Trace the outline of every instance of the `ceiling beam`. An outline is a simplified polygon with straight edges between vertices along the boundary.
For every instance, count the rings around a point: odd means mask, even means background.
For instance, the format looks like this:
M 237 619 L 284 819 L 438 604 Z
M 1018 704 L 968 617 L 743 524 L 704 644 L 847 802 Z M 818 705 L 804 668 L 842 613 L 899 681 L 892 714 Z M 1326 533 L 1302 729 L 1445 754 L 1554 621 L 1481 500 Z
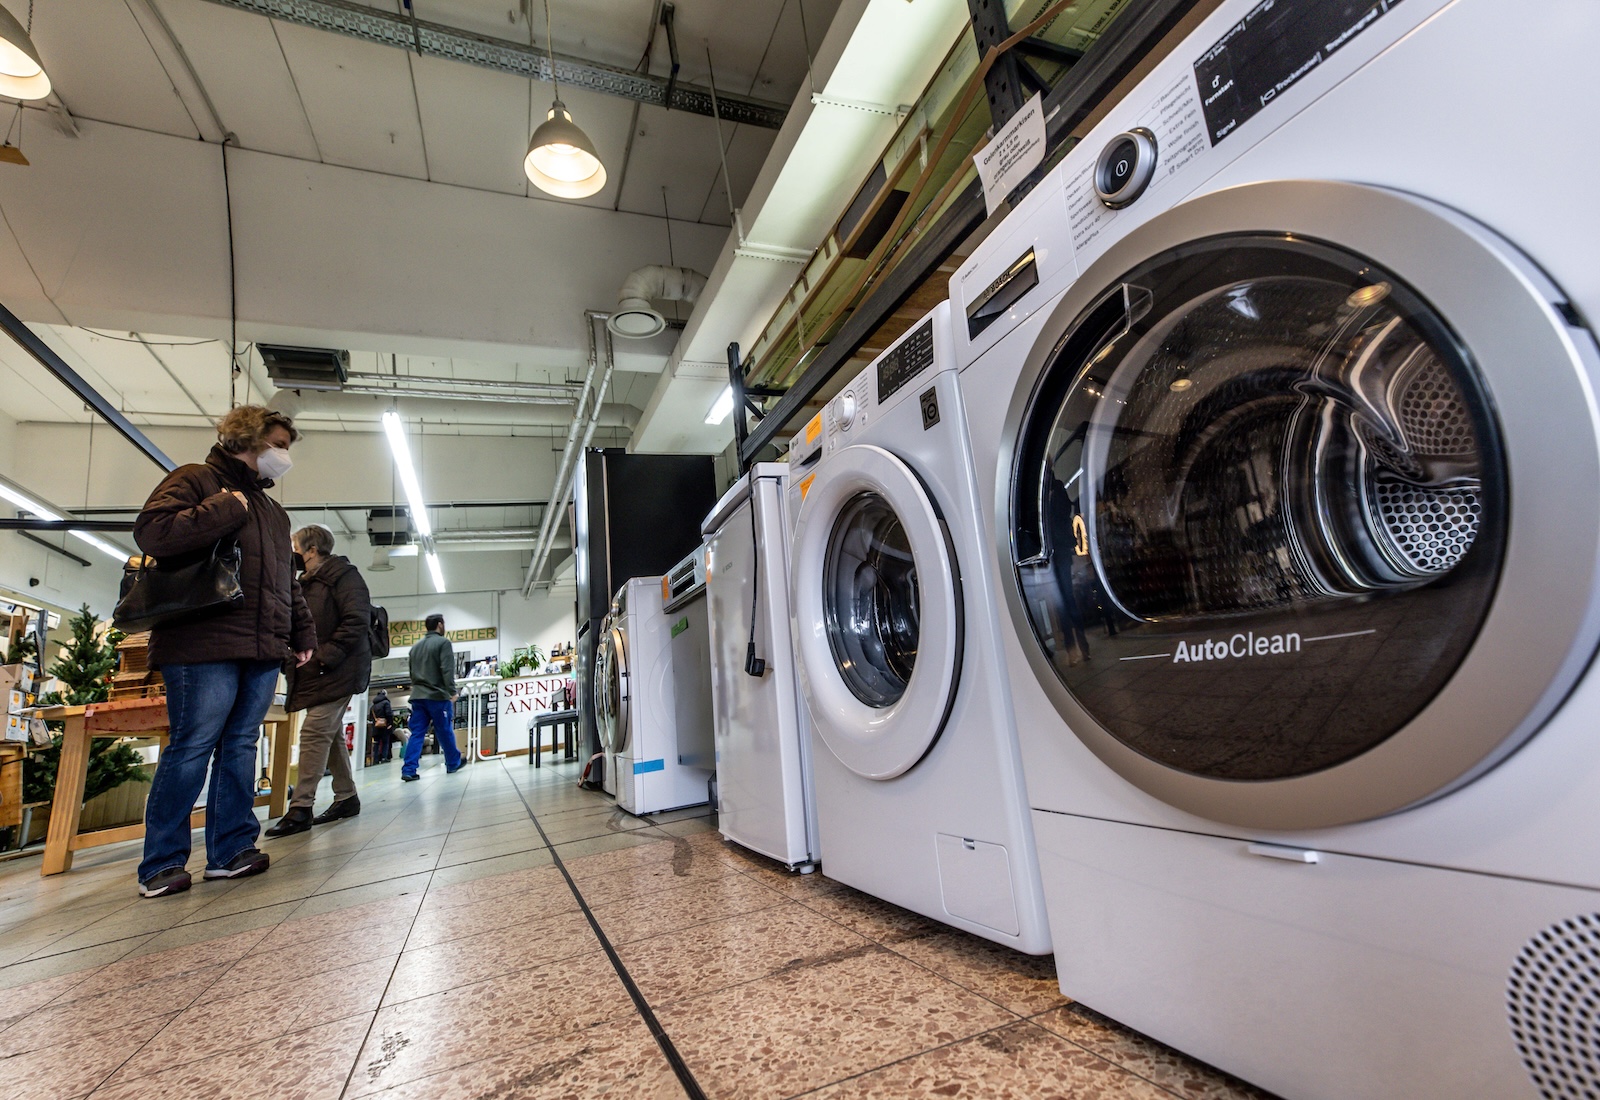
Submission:
M 531 45 L 477 34 L 444 25 L 384 12 L 350 0 L 211 0 L 219 4 L 272 18 L 410 51 L 487 68 L 545 82 L 552 80 L 550 55 Z M 564 84 L 668 109 L 668 80 L 558 53 L 554 55 L 554 77 Z M 714 105 L 711 89 L 676 81 L 671 88 L 670 109 L 741 123 L 772 129 L 780 128 L 788 110 L 787 106 L 750 97 L 717 92 Z

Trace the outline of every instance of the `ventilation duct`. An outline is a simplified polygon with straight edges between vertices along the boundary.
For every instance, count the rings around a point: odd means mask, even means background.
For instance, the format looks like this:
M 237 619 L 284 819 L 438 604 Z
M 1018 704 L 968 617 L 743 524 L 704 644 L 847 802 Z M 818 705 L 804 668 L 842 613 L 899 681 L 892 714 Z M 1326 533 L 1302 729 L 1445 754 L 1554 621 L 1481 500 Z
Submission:
M 688 268 L 650 265 L 632 272 L 624 281 L 618 293 L 618 305 L 607 320 L 607 328 L 616 336 L 631 339 L 642 339 L 655 336 L 666 328 L 665 318 L 652 306 L 654 301 L 681 301 L 692 305 L 706 286 L 707 276 Z
M 422 419 L 432 423 L 526 426 L 569 426 L 575 414 L 572 403 L 540 403 L 510 399 L 502 401 L 407 396 L 398 398 L 350 393 L 279 390 L 273 393 L 268 406 L 299 420 L 336 419 L 342 421 L 365 421 L 376 425 L 384 412 L 392 408 L 408 419 Z M 625 404 L 607 403 L 598 410 L 600 426 L 632 429 L 639 419 L 639 410 Z
M 349 374 L 349 351 L 291 346 L 256 344 L 269 377 L 283 389 L 336 391 L 341 389 Z

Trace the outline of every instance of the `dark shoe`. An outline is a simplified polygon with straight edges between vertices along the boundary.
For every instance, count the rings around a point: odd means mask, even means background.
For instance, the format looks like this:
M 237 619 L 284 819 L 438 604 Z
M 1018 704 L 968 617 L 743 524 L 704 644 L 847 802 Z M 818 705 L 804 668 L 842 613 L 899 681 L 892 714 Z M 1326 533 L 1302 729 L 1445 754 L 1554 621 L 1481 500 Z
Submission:
M 361 812 L 359 797 L 354 795 L 345 799 L 337 800 L 319 815 L 312 819 L 310 825 L 319 825 L 356 816 Z
M 453 768 L 446 768 L 446 775 L 458 773 L 465 765 L 463 764 Z
M 147 898 L 155 898 L 189 890 L 192 882 L 191 874 L 183 867 L 174 867 L 159 872 L 150 879 L 139 883 L 138 889 L 141 896 Z
M 291 807 L 277 823 L 265 830 L 264 836 L 271 838 L 285 837 L 309 830 L 317 822 L 313 821 L 311 809 L 303 807 Z
M 407 782 L 412 782 L 417 781 L 420 777 L 416 774 L 402 774 L 402 781 Z
M 231 860 L 225 867 L 219 868 L 208 867 L 203 874 L 206 879 L 226 879 L 247 877 L 265 872 L 270 864 L 269 856 L 257 849 L 251 848 L 242 852 Z

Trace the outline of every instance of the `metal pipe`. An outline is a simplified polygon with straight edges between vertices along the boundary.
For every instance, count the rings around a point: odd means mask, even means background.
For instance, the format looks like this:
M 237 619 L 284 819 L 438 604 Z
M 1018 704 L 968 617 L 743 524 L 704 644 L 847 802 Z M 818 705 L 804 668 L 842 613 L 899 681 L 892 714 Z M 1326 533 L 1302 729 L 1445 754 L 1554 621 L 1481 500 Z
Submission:
M 404 385 L 414 383 L 426 386 L 463 387 L 481 389 L 526 391 L 546 391 L 566 394 L 569 400 L 574 398 L 580 387 L 571 382 L 531 382 L 405 374 L 401 375 L 366 372 L 353 372 L 348 375 L 345 388 L 351 383 L 366 385 Z
M 553 77 L 563 84 L 666 108 L 668 80 L 643 72 L 635 72 L 557 53 L 553 64 L 547 52 L 520 42 L 477 34 L 441 24 L 383 11 L 352 0 L 211 0 L 218 4 L 274 19 L 341 34 L 371 42 L 508 73 L 549 84 Z M 788 106 L 751 97 L 718 93 L 719 114 L 728 121 L 778 130 L 787 114 Z M 671 109 L 708 116 L 714 114 L 708 89 L 679 81 L 672 89 Z
M 585 411 L 585 402 L 590 393 L 598 363 L 598 352 L 595 333 L 595 322 L 609 320 L 609 314 L 586 310 L 584 315 L 588 333 L 589 354 L 587 370 L 559 464 L 553 489 L 558 490 L 573 469 L 581 420 Z M 522 587 L 523 596 L 527 596 L 535 582 L 536 568 L 542 566 L 559 512 L 566 507 L 560 491 L 553 491 L 551 500 L 552 507 L 547 508 L 542 518 L 536 548 Z M 596 398 L 593 405 L 597 410 L 602 403 Z

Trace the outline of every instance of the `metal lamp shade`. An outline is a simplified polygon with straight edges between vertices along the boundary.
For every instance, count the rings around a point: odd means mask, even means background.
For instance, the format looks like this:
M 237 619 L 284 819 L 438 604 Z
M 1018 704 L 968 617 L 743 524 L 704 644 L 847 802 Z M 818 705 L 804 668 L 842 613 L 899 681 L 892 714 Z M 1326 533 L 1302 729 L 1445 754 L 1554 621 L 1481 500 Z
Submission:
M 37 50 L 23 25 L 4 7 L 0 7 L 0 95 L 21 100 L 38 100 L 47 97 L 51 91 L 51 83 L 44 71 Z
M 564 198 L 584 198 L 598 193 L 606 183 L 606 172 L 590 139 L 572 120 L 564 105 L 557 99 L 547 116 L 547 120 L 533 132 L 524 163 L 525 173 L 533 184 L 547 193 Z

